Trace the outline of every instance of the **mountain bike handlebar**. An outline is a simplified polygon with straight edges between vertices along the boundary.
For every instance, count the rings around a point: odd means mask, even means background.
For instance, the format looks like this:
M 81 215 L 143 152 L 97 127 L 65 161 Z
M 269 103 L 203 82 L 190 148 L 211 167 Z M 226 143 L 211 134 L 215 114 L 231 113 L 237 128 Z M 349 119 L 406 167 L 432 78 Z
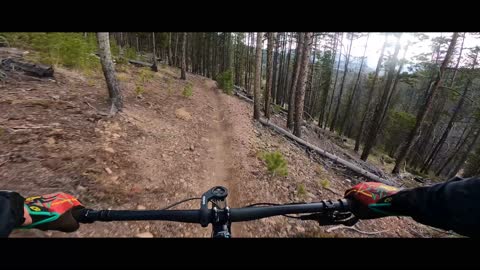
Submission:
M 78 222 L 83 223 L 91 223 L 97 221 L 133 221 L 148 220 L 171 221 L 190 223 L 197 223 L 205 227 L 212 223 L 214 237 L 230 237 L 230 226 L 232 222 L 238 222 L 255 220 L 274 216 L 292 214 L 311 214 L 293 217 L 304 220 L 317 220 L 322 225 L 328 225 L 339 224 L 352 225 L 357 221 L 350 212 L 350 202 L 345 199 L 340 199 L 335 201 L 325 200 L 319 202 L 286 204 L 270 206 L 256 207 L 230 208 L 226 206 L 227 189 L 223 187 L 215 187 L 203 194 L 200 210 L 104 210 L 82 209 L 75 215 Z M 208 202 L 212 202 L 214 207 L 208 209 Z
M 213 223 L 215 217 L 225 215 L 229 222 L 238 222 L 255 220 L 273 216 L 293 214 L 317 213 L 326 211 L 334 211 L 345 212 L 349 211 L 349 205 L 347 200 L 343 199 L 335 202 L 329 201 L 324 201 L 300 204 L 290 204 L 262 207 L 253 207 L 217 209 L 210 209 L 208 216 L 209 223 Z M 100 210 L 84 209 L 79 213 L 78 222 L 83 223 L 90 223 L 96 221 L 135 221 L 148 220 L 171 221 L 190 223 L 200 223 L 201 210 Z

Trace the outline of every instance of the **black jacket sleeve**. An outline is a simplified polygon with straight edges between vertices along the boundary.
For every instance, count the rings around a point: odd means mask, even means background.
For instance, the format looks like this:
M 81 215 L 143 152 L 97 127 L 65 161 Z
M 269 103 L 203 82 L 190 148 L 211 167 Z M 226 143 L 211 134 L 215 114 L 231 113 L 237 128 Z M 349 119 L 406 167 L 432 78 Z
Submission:
M 410 216 L 416 221 L 423 224 L 447 230 L 452 230 L 459 234 L 471 237 L 480 237 L 480 178 L 474 178 L 464 179 L 456 177 L 446 182 L 427 187 L 422 187 L 401 191 L 392 196 L 392 210 L 403 215 Z
M 25 200 L 22 196 L 15 192 L 5 191 L 0 191 L 0 237 L 8 237 L 12 230 L 16 227 L 24 223 L 24 202 Z

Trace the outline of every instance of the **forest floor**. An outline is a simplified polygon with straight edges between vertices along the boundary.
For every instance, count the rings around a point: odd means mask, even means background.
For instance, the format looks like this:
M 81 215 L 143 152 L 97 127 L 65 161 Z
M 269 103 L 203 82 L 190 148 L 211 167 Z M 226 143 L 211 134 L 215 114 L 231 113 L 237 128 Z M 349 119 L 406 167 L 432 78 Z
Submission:
M 145 91 L 139 99 L 135 92 L 135 81 L 142 69 L 125 65 L 117 73 L 124 92 L 125 110 L 113 117 L 107 117 L 108 107 L 106 86 L 101 72 L 88 75 L 84 73 L 56 67 L 54 79 L 39 79 L 17 73 L 9 73 L 6 81 L 0 84 L 0 187 L 4 190 L 15 190 L 26 196 L 62 191 L 76 195 L 88 208 L 103 209 L 159 209 L 182 199 L 199 196 L 214 185 L 225 185 L 229 190 L 228 204 L 232 208 L 260 202 L 282 203 L 341 198 L 345 190 L 360 180 L 331 162 L 314 156 L 290 141 L 252 120 L 252 105 L 236 97 L 224 94 L 211 79 L 187 73 L 187 81 L 179 80 L 180 70 L 163 66 L 144 87 Z M 274 217 L 250 222 L 234 223 L 232 229 L 233 237 L 446 237 L 450 235 L 420 224 L 407 217 L 392 217 L 358 222 L 356 230 L 329 226 L 320 227 L 316 222 L 295 220 L 284 217 Z M 75 233 L 47 232 L 35 230 L 14 231 L 13 237 L 209 237 L 210 230 L 199 225 L 164 222 L 118 222 L 83 224 Z M 259 156 L 261 152 L 279 150 L 288 162 L 288 175 L 271 177 Z M 341 157 L 342 140 L 305 130 L 305 139 Z M 196 200 L 180 205 L 176 209 L 198 208 L 200 203 Z M 187 83 L 193 84 L 193 95 L 187 98 L 181 94 Z M 282 125 L 280 116 L 273 120 Z

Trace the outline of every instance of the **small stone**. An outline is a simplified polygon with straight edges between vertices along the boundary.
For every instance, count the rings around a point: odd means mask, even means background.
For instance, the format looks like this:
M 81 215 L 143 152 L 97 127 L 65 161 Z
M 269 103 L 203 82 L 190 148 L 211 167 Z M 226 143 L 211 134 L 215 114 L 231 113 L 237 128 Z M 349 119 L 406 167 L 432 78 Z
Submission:
M 142 232 L 144 233 L 140 233 L 135 236 L 135 237 L 140 238 L 152 238 L 154 237 L 152 233 L 148 232 Z
M 118 138 L 120 138 L 122 136 L 116 133 L 113 133 L 112 136 L 117 139 Z
M 194 151 L 194 145 L 191 145 L 189 149 L 191 150 L 189 151 Z
M 180 108 L 175 111 L 175 113 L 176 117 L 183 120 L 187 120 L 187 121 L 192 119 L 191 114 L 184 109 L 186 108 Z
M 115 150 L 113 148 L 109 147 L 105 147 L 104 149 L 105 151 L 113 154 L 114 152 L 115 154 Z
M 83 192 L 87 190 L 87 188 L 80 185 L 79 184 L 76 188 L 77 191 L 79 192 Z
M 347 181 L 349 183 L 353 182 L 349 179 L 345 179 L 345 181 Z
M 112 174 L 112 170 L 110 168 L 106 167 L 105 170 L 108 174 Z
M 47 143 L 50 145 L 56 144 L 54 143 L 56 142 L 54 138 L 51 137 L 47 139 Z
M 296 228 L 298 232 L 303 233 L 305 232 L 305 228 L 300 226 L 297 226 Z
M 137 210 L 146 210 L 146 207 L 142 205 L 138 205 L 137 208 Z

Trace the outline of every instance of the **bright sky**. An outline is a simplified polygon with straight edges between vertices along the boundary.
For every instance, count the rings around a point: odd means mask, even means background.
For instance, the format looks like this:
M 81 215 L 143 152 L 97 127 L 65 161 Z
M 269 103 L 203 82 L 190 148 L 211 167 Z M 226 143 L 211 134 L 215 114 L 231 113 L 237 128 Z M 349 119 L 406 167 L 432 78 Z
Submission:
M 373 69 L 375 69 L 385 37 L 385 33 L 378 33 L 372 32 L 370 35 L 366 54 L 367 58 L 367 65 Z M 421 53 L 432 52 L 431 45 L 431 39 L 442 35 L 445 37 L 451 37 L 452 33 L 443 32 L 445 33 L 433 32 L 435 33 L 424 33 L 430 38 L 409 46 L 406 56 L 407 60 L 412 59 L 412 57 Z M 354 40 L 352 48 L 351 55 L 358 57 L 362 57 L 366 38 L 366 34 L 365 36 Z M 480 39 L 467 33 L 463 48 L 467 48 L 476 46 L 480 46 Z M 409 40 L 415 42 L 419 41 L 412 37 L 414 33 L 408 32 L 410 33 L 403 33 L 401 40 L 401 49 L 399 53 L 399 57 L 403 57 L 403 49 Z M 391 35 L 388 40 L 392 43 L 397 39 Z M 394 45 L 392 44 L 388 50 L 393 54 Z M 463 38 L 459 37 L 457 47 L 458 49 Z M 464 49 L 462 55 L 466 54 L 468 50 Z M 345 51 L 347 48 L 348 44 L 344 44 Z M 345 33 L 344 40 L 345 42 L 346 35 Z

